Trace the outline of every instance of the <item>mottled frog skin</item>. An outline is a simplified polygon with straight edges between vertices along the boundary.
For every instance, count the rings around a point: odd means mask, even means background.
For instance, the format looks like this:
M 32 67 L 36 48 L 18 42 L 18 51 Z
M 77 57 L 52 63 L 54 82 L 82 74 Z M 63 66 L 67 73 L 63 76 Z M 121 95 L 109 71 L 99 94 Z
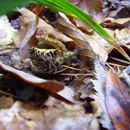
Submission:
M 40 49 L 35 47 L 31 47 L 29 50 L 31 61 L 31 66 L 32 70 L 36 73 L 43 74 L 55 74 L 60 73 L 65 71 L 67 69 L 63 66 L 65 65 L 69 66 L 71 64 L 71 60 L 74 59 L 76 59 L 78 52 L 78 50 L 76 50 L 73 52 L 69 51 L 65 51 L 57 49 Z

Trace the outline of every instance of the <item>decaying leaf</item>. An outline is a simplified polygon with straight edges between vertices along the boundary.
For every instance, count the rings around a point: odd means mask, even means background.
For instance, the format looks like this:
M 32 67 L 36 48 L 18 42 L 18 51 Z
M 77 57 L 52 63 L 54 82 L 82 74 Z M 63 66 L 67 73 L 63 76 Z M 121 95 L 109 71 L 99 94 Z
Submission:
M 88 13 L 95 18 L 99 20 L 101 18 L 102 6 L 102 0 L 68 0 L 71 2 L 82 9 L 84 11 Z
M 0 62 L 0 68 L 4 70 L 5 71 L 9 72 L 15 75 L 27 83 L 29 83 L 31 85 L 43 88 L 50 91 L 50 92 L 54 93 L 59 91 L 63 89 L 64 87 L 62 83 L 55 81 L 48 81 L 37 77 L 27 73 L 17 70 L 12 67 L 5 65 L 4 64 Z
M 114 73 L 112 70 L 109 70 L 107 75 L 106 86 L 106 104 L 109 115 L 114 125 L 116 130 L 120 130 L 118 129 L 124 130 L 128 130 L 130 127 L 130 114 L 129 116 L 130 110 L 130 95 L 128 94 L 128 90 L 127 88 Z
M 95 101 L 99 102 L 101 106 L 100 106 L 102 110 L 102 113 L 100 121 L 103 126 L 104 127 L 111 130 L 112 128 L 112 126 L 110 118 L 109 118 L 107 110 L 105 104 L 105 97 L 104 93 L 105 85 L 106 71 L 103 65 L 98 61 L 96 61 L 95 64 L 95 71 L 96 79 L 91 82 L 94 84 L 94 88 L 96 92 L 93 96 L 93 97 L 95 100 Z
M 130 24 L 130 18 L 122 19 L 116 19 L 110 18 L 106 18 L 101 24 L 103 27 L 113 29 L 119 29 L 119 30 L 129 26 Z
M 104 2 L 104 10 L 103 11 L 106 17 L 107 16 L 117 18 L 123 18 L 130 17 L 129 13 L 130 14 L 129 6 L 130 8 L 130 1 L 128 0 L 106 0 L 108 1 Z
M 8 19 L 7 16 L 0 16 L 0 45 L 5 45 L 3 46 L 8 45 L 12 43 L 13 43 L 14 38 L 17 32 L 12 26 L 11 28 L 11 24 L 10 24 Z
M 78 45 L 76 46 L 83 48 L 81 49 L 86 49 L 86 52 L 87 56 L 93 59 L 97 58 L 96 57 L 95 53 L 97 54 L 102 61 L 106 61 L 108 57 L 108 55 L 105 49 L 95 40 L 94 40 L 93 36 L 88 35 L 84 33 L 75 27 L 68 19 L 65 15 L 60 13 L 61 18 L 60 16 L 58 20 L 59 25 L 58 27 L 61 31 L 64 30 L 64 33 L 68 35 L 78 41 Z
M 130 35 L 130 26 L 129 28 L 130 22 L 130 18 L 124 18 L 116 19 L 107 17 L 107 18 L 104 19 L 101 23 L 102 26 L 109 29 L 106 29 L 110 32 L 119 43 L 121 45 L 122 45 L 126 44 L 130 42 L 130 37 L 129 39 Z
M 92 114 L 85 114 L 84 111 L 83 107 L 79 104 L 75 105 L 69 105 L 55 101 L 54 99 L 50 99 L 52 104 L 49 105 L 45 108 L 38 108 L 33 105 L 34 104 L 29 104 L 16 101 L 13 106 L 9 109 L 7 109 L 0 111 L 0 116 L 4 118 L 1 118 L 0 121 L 2 125 L 5 129 L 6 130 L 10 128 L 10 130 L 15 130 L 12 128 L 16 128 L 22 130 L 62 130 L 69 130 L 67 129 L 74 130 L 80 130 L 78 129 L 87 130 L 100 130 L 97 118 Z
M 7 108 L 5 109 L 0 109 L 0 130 L 76 130 L 103 130 L 101 129 L 113 130 L 113 124 L 116 130 L 122 129 L 123 130 L 128 130 L 130 126 L 130 88 L 127 88 L 111 70 L 107 74 L 107 70 L 105 64 L 108 58 L 108 54 L 104 47 L 101 46 L 103 40 L 97 41 L 94 35 L 87 35 L 83 29 L 84 25 L 77 20 L 79 25 L 81 24 L 81 28 L 79 29 L 63 14 L 56 15 L 56 26 L 51 25 L 43 20 L 44 15 L 40 18 L 35 15 L 39 14 L 44 6 L 38 5 L 32 12 L 25 8 L 17 9 L 21 14 L 22 29 L 17 33 L 17 37 L 15 37 L 15 46 L 28 52 L 28 47 L 35 46 L 31 48 L 40 47 L 30 56 L 33 60 L 35 54 L 36 56 L 35 62 L 47 57 L 50 63 L 45 66 L 44 60 L 41 64 L 42 68 L 38 73 L 39 75 L 42 70 L 45 75 L 44 67 L 47 73 L 52 74 L 54 73 L 49 73 L 48 66 L 53 71 L 53 66 L 50 65 L 54 63 L 52 59 L 55 56 L 50 49 L 59 49 L 60 52 L 66 51 L 65 55 L 78 49 L 81 51 L 77 51 L 78 55 L 75 59 L 82 65 L 78 68 L 71 68 L 74 69 L 81 69 L 80 71 L 67 71 L 67 73 L 58 73 L 64 80 L 66 87 L 62 83 L 55 80 L 46 80 L 35 76 L 31 74 L 20 71 L 20 66 L 25 66 L 21 63 L 25 60 L 29 60 L 24 58 L 20 55 L 19 57 L 18 51 L 10 54 L 5 54 L 9 50 L 16 47 L 8 45 L 13 42 L 11 41 L 5 42 L 0 49 L 0 73 L 8 76 L 5 81 L 9 81 L 7 84 L 2 82 L 1 77 L 0 82 L 2 84 L 0 95 L 12 96 L 10 97 L 0 96 L 0 108 Z M 120 43 L 118 44 L 129 42 L 129 34 L 130 30 L 129 25 L 130 18 L 120 20 L 116 19 L 112 19 L 106 23 L 104 22 L 105 26 L 108 27 L 112 34 Z M 102 0 L 69 0 L 72 2 L 76 2 L 75 4 L 91 14 L 93 17 L 97 17 L 98 19 L 103 18 L 100 14 L 102 11 Z M 34 103 L 28 102 L 33 100 L 26 100 L 27 103 L 18 101 L 15 100 L 21 100 L 21 97 L 16 97 L 25 93 L 25 99 L 29 97 L 36 99 L 35 98 L 32 93 L 36 90 L 39 90 L 41 95 L 35 100 L 40 100 L 39 97 L 41 98 L 43 107 L 39 109 Z M 121 76 L 120 76 L 125 83 L 126 80 L 126 85 L 130 84 L 129 77 L 130 79 L 130 73 L 123 72 Z M 10 81 L 15 84 L 11 85 L 15 94 L 2 94 L 3 88 L 8 88 L 7 93 L 10 92 L 11 87 L 9 87 Z M 62 63 L 61 60 L 64 55 L 59 54 L 56 58 L 57 63 Z M 26 61 L 26 72 L 31 71 Z M 47 95 L 47 101 L 46 99 L 43 105 L 43 96 Z M 74 59 L 74 64 L 70 59 L 69 63 L 71 63 L 75 66 L 76 61 Z M 107 41 L 113 40 L 109 36 Z M 6 49 L 3 56 L 2 49 Z M 36 66 L 40 67 L 39 62 L 37 62 Z M 17 94 L 14 89 L 17 85 Z M 56 75 L 54 75 L 53 79 L 57 79 Z M 82 66 L 86 69 L 84 70 L 80 67 Z M 75 74 L 70 72 L 80 72 Z M 23 91 L 22 87 L 27 88 Z M 4 46 L 7 42 L 8 46 Z M 29 88 L 33 88 L 33 92 Z M 110 30 L 111 27 L 114 30 Z M 33 43 L 30 43 L 32 39 Z M 70 56 L 74 58 L 74 55 Z M 19 81 L 19 84 L 15 83 Z M 106 88 L 104 87 L 106 82 Z M 0 37 L 2 36 L 0 32 Z M 14 38 L 11 33 L 12 38 Z M 46 43 L 49 47 L 45 45 Z M 9 66 L 14 66 L 14 68 Z M 56 0 L 60 2 L 62 1 Z M 92 31 L 85 29 L 88 31 Z M 32 71 L 34 73 L 33 68 Z
M 50 25 L 45 22 L 44 20 L 39 18 L 39 22 L 37 28 L 37 36 L 41 36 L 41 35 L 45 36 L 52 37 L 60 41 L 65 43 L 69 42 L 73 42 L 73 40 L 57 30 Z M 32 12 L 27 9 L 23 8 L 18 11 L 22 14 L 21 20 L 22 19 L 24 22 L 24 24 L 34 23 L 36 16 L 33 12 Z
M 39 19 L 38 16 L 35 16 L 35 20 L 27 23 L 25 25 L 24 20 L 21 15 L 21 29 L 17 34 L 14 40 L 14 42 L 17 48 L 22 49 L 23 49 L 26 44 L 28 43 L 30 39 L 36 31 Z
M 101 16 L 102 8 L 102 1 L 100 0 L 68 0 L 71 2 L 75 5 L 82 9 L 83 11 L 88 13 L 96 19 L 98 20 L 102 19 L 102 14 Z M 89 28 L 86 24 L 79 20 L 74 18 L 70 18 L 70 19 L 76 26 L 76 27 L 80 29 L 88 34 L 92 34 L 93 33 L 92 29 Z

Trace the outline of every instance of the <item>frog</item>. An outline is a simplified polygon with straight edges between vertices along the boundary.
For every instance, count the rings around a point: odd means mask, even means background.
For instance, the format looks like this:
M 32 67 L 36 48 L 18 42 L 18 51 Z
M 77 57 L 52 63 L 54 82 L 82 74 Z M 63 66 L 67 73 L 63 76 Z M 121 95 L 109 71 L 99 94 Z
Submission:
M 78 60 L 77 57 L 79 53 L 80 49 L 78 48 L 74 50 L 67 50 L 64 44 L 56 39 L 48 37 L 49 36 L 39 36 L 41 37 L 37 37 L 39 41 L 38 44 L 42 44 L 42 48 L 32 46 L 29 50 L 30 58 L 30 62 L 31 70 L 35 73 L 44 75 L 49 74 L 58 74 L 62 72 L 64 72 L 70 68 L 77 67 L 80 63 L 75 60 Z
M 75 64 L 70 61 L 74 60 L 72 61 L 77 60 L 77 58 L 78 50 L 72 51 L 64 51 L 57 49 L 40 49 L 36 47 L 31 47 L 29 50 L 30 57 L 31 61 L 30 64 L 31 62 L 31 68 L 35 73 L 44 74 L 57 74 L 63 72 L 69 68 L 69 66 L 74 67 L 78 65 L 80 63 L 78 62 Z

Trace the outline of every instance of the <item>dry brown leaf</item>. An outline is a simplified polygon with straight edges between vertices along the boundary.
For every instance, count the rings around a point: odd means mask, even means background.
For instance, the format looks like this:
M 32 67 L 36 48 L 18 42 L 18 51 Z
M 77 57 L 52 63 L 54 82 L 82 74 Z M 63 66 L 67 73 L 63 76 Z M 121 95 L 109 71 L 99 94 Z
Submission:
M 130 109 L 130 95 L 128 94 L 128 90 L 127 88 L 114 73 L 111 69 L 108 72 L 107 76 L 106 85 L 106 104 L 109 115 L 114 125 L 116 130 L 122 129 L 123 130 L 128 130 L 130 127 L 130 115 L 129 117 Z
M 126 44 L 130 42 L 130 37 L 129 39 L 130 35 L 130 26 L 129 28 L 130 22 L 130 18 L 124 18 L 116 19 L 107 17 L 107 18 L 104 19 L 101 23 L 102 26 L 103 24 L 103 27 L 108 28 L 107 30 L 111 33 L 118 42 L 119 43 L 122 45 Z
M 44 89 L 50 92 L 51 93 L 51 97 L 52 96 L 60 101 L 66 102 L 66 103 L 70 104 L 74 104 L 74 98 L 73 100 L 74 94 L 73 90 L 66 86 L 64 88 L 64 84 L 55 80 L 48 80 L 42 79 L 30 74 L 24 72 L 16 69 L 12 67 L 6 65 L 0 62 L 0 71 L 4 72 L 6 71 L 12 74 L 18 78 L 20 78 L 22 81 L 35 87 L 39 87 Z
M 124 18 L 116 19 L 107 17 L 107 18 L 104 19 L 101 23 L 102 26 L 102 23 L 105 28 L 106 26 L 106 30 L 117 40 L 119 44 L 123 45 L 129 43 L 130 41 L 130 37 L 129 39 L 130 35 L 130 26 L 129 28 L 130 22 L 130 18 Z M 98 40 L 100 40 L 99 38 Z M 95 37 L 96 39 L 96 36 Z
M 130 21 L 126 22 L 122 24 L 116 22 L 112 22 L 108 20 L 109 21 L 106 21 L 102 23 L 101 22 L 101 26 L 103 26 L 105 28 L 109 28 L 115 30 L 115 29 L 119 29 L 119 30 L 129 26 L 130 22 Z
M 39 18 L 39 22 L 37 28 L 37 35 L 43 35 L 47 36 L 51 37 L 50 36 L 60 41 L 65 43 L 68 42 L 74 42 L 73 40 L 57 30 L 53 27 L 45 22 L 44 20 Z M 34 23 L 35 21 L 35 19 L 36 15 L 32 12 L 27 9 L 23 8 L 22 8 L 20 9 L 19 10 L 19 11 L 22 15 L 22 17 L 21 17 L 24 22 L 24 24 Z
M 104 18 L 104 20 L 100 23 L 107 23 L 107 22 L 120 24 L 124 24 L 130 21 L 130 20 L 129 16 L 128 18 L 117 18 L 117 19 L 109 17 L 108 17 Z
M 98 55 L 101 60 L 105 62 L 107 60 L 108 56 L 107 52 L 106 51 L 98 42 L 99 41 L 94 40 L 94 37 L 86 34 L 81 31 L 72 24 L 64 14 L 60 13 L 60 16 L 58 20 L 59 25 L 58 27 L 61 31 L 64 30 L 64 33 L 78 41 L 78 45 L 76 45 L 82 48 L 82 49 L 86 49 L 87 56 L 91 57 L 92 59 L 96 59 L 96 57 L 95 52 Z
M 0 68 L 5 71 L 9 72 L 15 75 L 21 79 L 25 82 L 31 85 L 38 87 L 43 88 L 50 91 L 50 92 L 55 93 L 61 91 L 64 87 L 65 86 L 61 83 L 57 81 L 51 81 L 51 80 L 49 81 L 39 78 L 30 74 L 26 73 L 22 71 L 17 70 L 12 67 L 5 65 L 4 64 L 0 62 Z

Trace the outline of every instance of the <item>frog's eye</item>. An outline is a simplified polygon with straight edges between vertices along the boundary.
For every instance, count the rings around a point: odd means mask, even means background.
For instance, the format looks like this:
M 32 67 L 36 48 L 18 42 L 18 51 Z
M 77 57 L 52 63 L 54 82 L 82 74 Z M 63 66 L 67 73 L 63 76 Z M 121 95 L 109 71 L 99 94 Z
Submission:
M 33 47 L 29 49 L 29 53 L 32 54 L 34 52 L 34 48 Z

